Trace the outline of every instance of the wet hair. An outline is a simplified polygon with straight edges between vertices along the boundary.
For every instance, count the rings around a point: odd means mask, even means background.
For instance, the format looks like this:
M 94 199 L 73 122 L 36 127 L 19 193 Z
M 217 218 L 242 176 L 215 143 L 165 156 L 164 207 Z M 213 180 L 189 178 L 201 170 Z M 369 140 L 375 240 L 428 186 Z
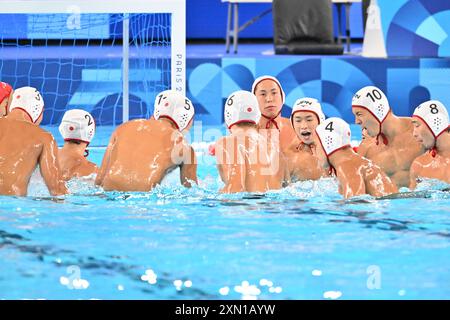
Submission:
M 65 142 L 66 142 L 79 145 L 81 144 L 81 141 L 77 140 L 65 140 Z
M 244 128 L 250 128 L 252 127 L 257 128 L 257 124 L 255 124 L 251 122 L 241 122 L 243 123 L 238 123 L 234 125 L 235 127 Z

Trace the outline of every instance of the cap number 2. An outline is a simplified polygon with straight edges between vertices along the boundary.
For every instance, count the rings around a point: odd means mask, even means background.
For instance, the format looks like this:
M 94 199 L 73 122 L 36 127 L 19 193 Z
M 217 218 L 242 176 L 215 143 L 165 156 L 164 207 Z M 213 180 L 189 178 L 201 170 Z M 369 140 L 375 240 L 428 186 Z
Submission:
M 85 119 L 89 120 L 88 121 L 88 126 L 92 125 L 93 124 L 91 116 L 86 114 L 85 117 Z

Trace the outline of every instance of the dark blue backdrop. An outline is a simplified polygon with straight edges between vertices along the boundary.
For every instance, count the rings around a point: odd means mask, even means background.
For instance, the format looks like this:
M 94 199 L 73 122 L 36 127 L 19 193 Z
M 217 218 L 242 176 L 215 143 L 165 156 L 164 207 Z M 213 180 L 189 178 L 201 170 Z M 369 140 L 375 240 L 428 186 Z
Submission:
M 219 0 L 187 0 L 187 39 L 216 39 L 225 38 L 225 33 L 228 3 L 223 3 Z M 30 29 L 29 23 L 25 14 L 19 14 L 15 15 L 2 15 L 0 22 L 0 38 L 19 39 L 23 39 L 37 37 Z M 272 14 L 268 14 L 256 23 L 245 30 L 240 35 L 241 38 L 273 38 Z M 241 24 L 262 12 L 270 8 L 272 4 L 241 4 L 239 12 Z M 359 38 L 363 38 L 361 4 L 357 3 L 352 6 L 351 15 L 351 24 L 352 37 Z M 60 28 L 65 26 L 65 22 L 61 23 L 55 22 L 44 31 L 48 33 L 54 32 L 58 38 L 61 36 Z M 104 38 L 109 36 L 97 30 L 90 30 L 90 38 Z M 118 24 L 117 30 L 111 30 L 111 35 L 115 35 L 121 37 L 121 27 L 120 18 L 117 18 Z M 334 26 L 335 34 L 337 31 L 337 11 L 334 6 Z M 342 25 L 341 30 L 344 31 L 345 14 L 342 11 Z M 111 21 L 115 21 L 114 15 L 111 15 Z
M 225 38 L 225 33 L 228 3 L 223 3 L 219 0 L 187 0 L 187 38 L 192 39 Z M 273 34 L 272 18 L 272 14 L 269 14 L 245 30 L 240 35 L 241 38 L 272 38 Z M 350 25 L 353 38 L 362 38 L 363 36 L 361 3 L 352 4 Z M 271 4 L 240 4 L 239 15 L 241 24 L 256 15 L 271 7 Z M 334 16 L 335 32 L 337 29 L 337 11 L 334 5 Z M 345 16 L 343 11 L 342 30 L 344 31 Z

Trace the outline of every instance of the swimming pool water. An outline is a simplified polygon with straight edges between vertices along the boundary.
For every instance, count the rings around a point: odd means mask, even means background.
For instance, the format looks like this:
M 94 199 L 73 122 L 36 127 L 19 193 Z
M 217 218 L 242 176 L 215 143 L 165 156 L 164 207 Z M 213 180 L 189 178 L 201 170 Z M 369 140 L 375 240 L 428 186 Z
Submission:
M 441 190 L 446 186 L 432 181 L 425 181 L 418 188 L 424 191 L 414 197 L 391 200 L 376 200 L 368 196 L 345 201 L 337 192 L 337 183 L 332 179 L 298 183 L 283 190 L 260 195 L 218 195 L 220 184 L 212 157 L 205 156 L 199 168 L 200 186 L 190 189 L 179 187 L 177 172 L 172 173 L 161 186 L 148 193 L 103 192 L 88 181 L 71 181 L 69 185 L 73 194 L 59 199 L 49 197 L 41 178 L 36 174 L 32 179 L 27 198 L 0 196 L 0 298 L 9 299 L 35 298 L 60 299 L 326 299 L 450 299 L 450 193 Z M 90 159 L 99 165 L 112 128 L 100 127 L 92 144 Z M 57 140 L 61 144 L 57 128 L 50 127 Z M 197 142 L 196 147 L 200 155 L 205 146 Z

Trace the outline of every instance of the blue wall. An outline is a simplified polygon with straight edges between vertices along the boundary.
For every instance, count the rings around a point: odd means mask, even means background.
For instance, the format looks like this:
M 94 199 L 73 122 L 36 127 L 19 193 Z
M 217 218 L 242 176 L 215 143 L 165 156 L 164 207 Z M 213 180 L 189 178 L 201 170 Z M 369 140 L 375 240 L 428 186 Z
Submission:
M 450 0 L 379 0 L 378 2 L 380 7 L 382 24 L 388 56 L 442 57 L 450 57 Z
M 205 124 L 218 125 L 223 123 L 223 105 L 228 95 L 237 90 L 249 90 L 255 78 L 264 74 L 276 76 L 281 82 L 286 93 L 286 105 L 283 111 L 283 116 L 289 116 L 294 102 L 297 98 L 308 96 L 320 99 L 326 116 L 339 116 L 350 122 L 355 121 L 351 111 L 351 101 L 353 94 L 363 86 L 376 85 L 385 92 L 395 113 L 404 116 L 410 116 L 416 106 L 430 98 L 440 100 L 448 107 L 450 106 L 450 59 L 441 58 L 423 59 L 412 58 L 404 59 L 374 59 L 339 57 L 282 56 L 284 57 L 244 58 L 218 58 L 206 59 L 196 58 L 187 60 L 187 95 L 194 103 L 196 110 L 196 120 L 201 120 Z M 120 59 L 104 58 L 100 67 L 96 59 L 82 61 L 64 60 L 48 61 L 46 68 L 40 59 L 23 61 L 7 60 L 2 62 L 0 79 L 12 83 L 16 87 L 27 85 L 35 86 L 42 92 L 45 102 L 45 108 L 43 124 L 59 124 L 66 109 L 77 107 L 91 112 L 99 125 L 121 124 L 122 105 L 120 76 L 114 81 L 109 77 L 103 76 L 100 80 L 92 81 L 92 76 L 107 75 L 120 67 Z M 149 117 L 153 112 L 153 102 L 156 95 L 168 81 L 163 79 L 164 74 L 157 70 L 144 70 L 145 75 L 154 72 L 154 78 L 159 84 L 149 82 L 150 89 L 142 85 L 143 79 L 137 71 L 141 69 L 140 65 L 131 61 L 131 74 L 136 75 L 131 78 L 130 89 L 130 118 Z
M 249 90 L 255 78 L 265 74 L 276 76 L 280 80 L 286 94 L 286 103 L 282 115 L 289 117 L 295 100 L 302 97 L 313 97 L 321 101 L 324 112 L 327 117 L 336 116 L 341 117 L 351 123 L 355 121 L 351 109 L 352 96 L 364 86 L 373 85 L 377 86 L 385 92 L 395 114 L 402 116 L 411 116 L 415 108 L 421 103 L 431 99 L 439 100 L 450 108 L 450 59 L 439 58 L 427 59 L 410 58 L 406 59 L 377 59 L 332 57 L 282 56 L 284 57 L 201 59 L 188 59 L 188 95 L 198 109 L 202 111 L 195 117 L 211 124 L 220 124 L 223 120 L 223 105 L 228 95 L 237 90 Z

